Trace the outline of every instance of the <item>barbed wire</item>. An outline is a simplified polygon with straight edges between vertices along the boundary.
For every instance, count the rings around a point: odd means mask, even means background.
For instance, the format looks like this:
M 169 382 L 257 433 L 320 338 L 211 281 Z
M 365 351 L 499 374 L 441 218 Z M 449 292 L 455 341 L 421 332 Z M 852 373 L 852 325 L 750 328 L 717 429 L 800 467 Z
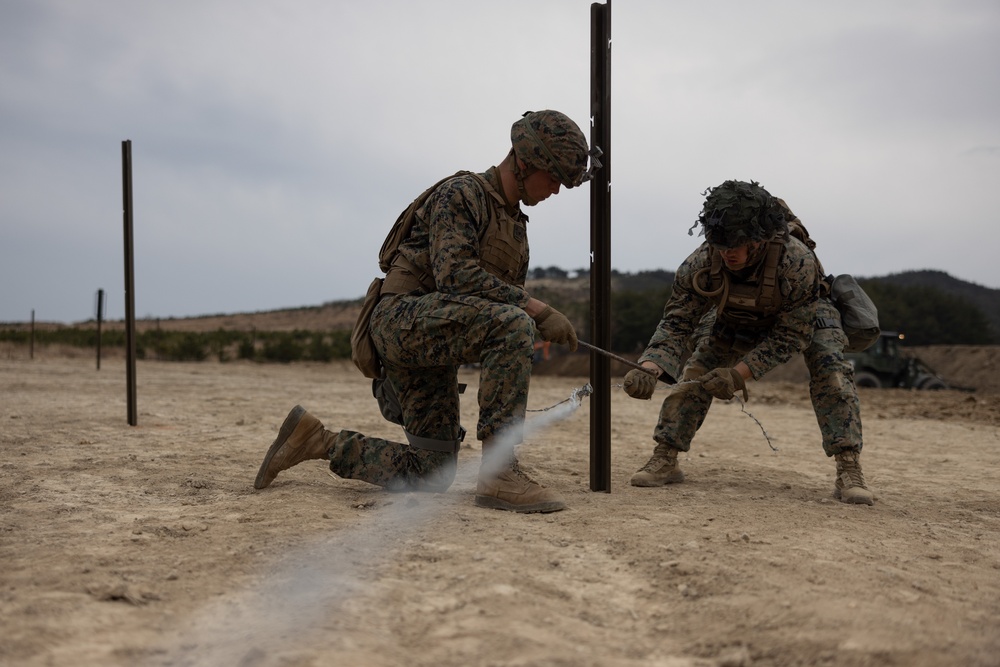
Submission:
M 547 412 L 561 405 L 571 402 L 575 403 L 577 406 L 581 404 L 584 397 L 590 396 L 593 392 L 593 388 L 588 382 L 585 386 L 575 388 L 569 397 L 548 407 L 537 409 L 528 409 L 527 412 Z M 746 404 L 740 397 L 733 396 L 739 403 L 741 412 L 754 421 L 760 429 L 769 448 L 774 452 L 778 452 L 780 449 L 774 446 L 770 437 L 763 425 L 758 418 L 746 409 Z M 660 381 L 670 390 L 688 384 L 700 384 L 699 380 L 687 380 L 671 384 Z M 613 383 L 610 388 L 617 389 L 624 389 L 623 383 Z
M 549 411 L 561 405 L 571 402 L 579 406 L 582 402 L 582 398 L 589 396 L 593 393 L 593 387 L 588 383 L 583 386 L 575 389 L 571 393 L 569 397 L 548 407 L 539 409 L 527 409 L 526 412 L 544 412 Z

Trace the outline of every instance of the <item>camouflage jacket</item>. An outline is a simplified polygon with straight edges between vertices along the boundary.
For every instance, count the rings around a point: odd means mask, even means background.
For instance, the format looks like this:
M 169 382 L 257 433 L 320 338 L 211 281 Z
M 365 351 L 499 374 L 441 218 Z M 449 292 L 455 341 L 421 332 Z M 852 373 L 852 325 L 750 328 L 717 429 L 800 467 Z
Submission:
M 488 195 L 472 174 L 449 179 L 437 189 L 418 212 L 409 238 L 400 245 L 399 252 L 416 267 L 431 272 L 438 292 L 459 296 L 471 296 L 524 307 L 530 298 L 523 288 L 528 268 L 526 225 L 529 219 L 518 206 L 504 207 Z M 508 282 L 487 271 L 481 264 L 480 241 L 484 227 L 490 223 L 491 217 L 500 217 L 504 223 L 514 227 L 513 232 L 524 237 L 524 256 L 510 260 L 515 264 L 514 279 Z M 502 188 L 496 169 L 492 168 L 481 175 L 499 192 Z
M 758 344 L 743 356 L 742 360 L 750 369 L 754 379 L 759 379 L 773 368 L 787 361 L 807 347 L 813 333 L 821 278 L 814 254 L 799 240 L 791 238 L 786 244 L 778 266 L 778 279 L 782 297 L 782 305 L 773 324 L 760 336 Z M 715 302 L 693 290 L 693 279 L 696 272 L 711 265 L 711 247 L 704 243 L 681 264 L 676 273 L 672 293 L 664 308 L 663 317 L 639 361 L 652 361 L 674 379 L 679 378 L 681 358 L 687 351 L 687 343 L 705 313 L 713 307 Z M 738 281 L 737 275 L 730 272 L 730 279 Z

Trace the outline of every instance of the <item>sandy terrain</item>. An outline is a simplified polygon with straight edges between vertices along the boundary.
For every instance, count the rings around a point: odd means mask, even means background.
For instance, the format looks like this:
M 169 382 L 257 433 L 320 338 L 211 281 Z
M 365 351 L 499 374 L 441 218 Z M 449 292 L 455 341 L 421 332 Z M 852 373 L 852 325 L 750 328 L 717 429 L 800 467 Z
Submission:
M 278 365 L 139 362 L 138 427 L 126 425 L 124 363 L 108 358 L 97 372 L 92 359 L 4 357 L 0 366 L 0 665 L 468 666 L 711 666 L 1000 665 L 1000 394 L 864 389 L 865 471 L 879 498 L 875 506 L 847 506 L 831 499 L 834 464 L 823 456 L 804 385 L 781 381 L 753 385 L 748 407 L 780 451 L 772 452 L 760 428 L 734 402 L 715 405 L 684 464 L 687 482 L 663 489 L 633 489 L 627 479 L 649 457 L 658 402 L 634 401 L 613 387 L 612 493 L 589 492 L 589 403 L 529 438 L 520 455 L 527 468 L 566 495 L 570 508 L 562 513 L 524 516 L 476 508 L 472 502 L 479 443 L 462 449 L 459 479 L 445 495 L 387 494 L 362 483 L 335 479 L 315 460 L 285 472 L 264 492 L 251 489 L 256 469 L 290 406 L 301 402 L 330 425 L 395 436 L 398 429 L 380 419 L 366 381 L 348 365 Z M 533 380 L 529 407 L 539 411 L 563 400 L 587 378 L 544 375 Z M 463 420 L 474 431 L 477 374 L 467 370 Z M 541 421 L 558 410 L 530 413 Z

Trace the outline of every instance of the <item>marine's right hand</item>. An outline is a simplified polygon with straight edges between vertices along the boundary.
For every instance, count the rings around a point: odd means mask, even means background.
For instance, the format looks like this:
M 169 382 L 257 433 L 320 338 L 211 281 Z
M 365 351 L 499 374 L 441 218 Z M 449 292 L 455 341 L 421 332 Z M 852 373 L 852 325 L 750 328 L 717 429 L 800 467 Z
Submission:
M 578 349 L 578 338 L 574 328 L 566 316 L 550 306 L 546 306 L 534 319 L 538 329 L 544 340 L 560 344 L 566 344 L 572 353 Z
M 626 393 L 633 398 L 644 400 L 650 399 L 654 392 L 658 378 L 650 372 L 637 369 L 632 369 L 624 377 L 623 387 Z
M 733 399 L 737 392 L 742 392 L 744 404 L 748 399 L 748 392 L 745 381 L 741 373 L 735 368 L 716 368 L 698 378 L 705 390 L 716 397 L 725 400 Z

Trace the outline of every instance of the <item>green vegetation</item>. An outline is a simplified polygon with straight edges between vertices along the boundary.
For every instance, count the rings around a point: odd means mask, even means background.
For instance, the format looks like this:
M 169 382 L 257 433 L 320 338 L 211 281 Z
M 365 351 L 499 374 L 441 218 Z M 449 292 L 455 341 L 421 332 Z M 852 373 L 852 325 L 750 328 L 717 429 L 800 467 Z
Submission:
M 883 280 L 860 280 L 860 284 L 878 308 L 880 325 L 883 330 L 905 332 L 907 345 L 992 345 L 1000 343 L 1000 339 L 987 316 L 979 306 L 964 297 L 925 285 L 899 285 Z M 663 308 L 671 292 L 670 288 L 653 287 L 642 291 L 622 290 L 613 292 L 611 330 L 614 351 L 621 353 L 641 352 L 652 335 L 661 317 Z M 585 337 L 589 331 L 580 328 Z M 588 320 L 574 319 L 574 323 Z
M 999 342 L 984 312 L 968 299 L 925 285 L 901 285 L 879 280 L 864 280 L 859 283 L 878 308 L 880 325 L 883 330 L 904 332 L 908 345 L 991 345 Z
M 858 282 L 878 308 L 879 322 L 883 330 L 905 332 L 907 345 L 1000 345 L 1000 336 L 980 306 L 963 297 L 928 285 L 900 285 L 883 279 L 867 279 Z M 611 335 L 614 351 L 624 353 L 641 352 L 653 334 L 663 312 L 663 307 L 670 295 L 670 287 L 653 287 L 642 291 L 625 290 L 616 291 L 611 300 Z
M 1000 311 L 1000 291 L 957 280 L 939 272 L 924 271 L 858 280 L 877 306 L 882 329 L 905 333 L 907 345 L 1000 345 L 1000 329 L 997 318 Z M 177 361 L 199 361 L 211 358 L 226 361 L 237 359 L 265 362 L 326 361 L 350 358 L 350 332 L 345 330 L 327 331 L 233 331 L 222 329 L 203 333 L 162 330 L 158 328 L 137 334 L 136 349 L 138 358 Z M 672 288 L 674 273 L 666 271 L 649 271 L 628 274 L 612 272 L 611 320 L 612 351 L 630 355 L 641 352 L 654 332 Z M 566 282 L 564 287 L 547 283 L 532 287 L 532 294 L 569 316 L 583 340 L 590 341 L 590 295 L 586 279 L 568 280 L 566 271 L 553 267 L 534 270 L 533 277 Z M 39 344 L 59 344 L 84 348 L 96 348 L 97 338 L 96 327 L 89 323 L 85 326 L 37 329 L 34 341 Z M 24 326 L 0 329 L 0 341 L 29 344 L 31 334 Z M 125 335 L 122 329 L 107 329 L 102 332 L 102 346 L 125 348 Z
M 663 314 L 663 308 L 671 293 L 671 287 L 639 291 L 623 291 L 614 293 L 611 302 L 611 337 L 615 351 L 623 353 L 641 353 L 655 330 Z
M 136 356 L 140 359 L 154 359 L 168 361 L 202 361 L 212 357 L 224 362 L 235 358 L 248 360 L 272 362 L 313 361 L 328 362 L 334 359 L 350 359 L 350 331 L 317 332 L 297 330 L 292 332 L 245 332 L 220 329 L 212 332 L 189 332 L 154 329 L 136 334 Z M 97 330 L 91 327 L 64 327 L 52 330 L 44 329 L 35 331 L 35 344 L 58 344 L 76 347 L 97 347 Z M 102 331 L 101 342 L 103 348 L 126 347 L 124 330 L 114 329 Z M 16 330 L 0 330 L 0 341 L 28 345 L 31 335 L 29 330 L 21 328 Z
M 1000 332 L 991 309 L 996 303 L 997 291 L 958 281 L 938 272 L 914 272 L 858 281 L 878 307 L 881 329 L 905 332 L 907 345 L 1000 345 Z M 614 274 L 611 307 L 612 351 L 624 354 L 641 352 L 654 332 L 672 288 L 673 272 L 649 271 L 635 274 Z M 572 319 L 584 340 L 589 340 L 589 303 L 561 303 L 557 293 L 553 293 L 551 299 L 545 299 Z

